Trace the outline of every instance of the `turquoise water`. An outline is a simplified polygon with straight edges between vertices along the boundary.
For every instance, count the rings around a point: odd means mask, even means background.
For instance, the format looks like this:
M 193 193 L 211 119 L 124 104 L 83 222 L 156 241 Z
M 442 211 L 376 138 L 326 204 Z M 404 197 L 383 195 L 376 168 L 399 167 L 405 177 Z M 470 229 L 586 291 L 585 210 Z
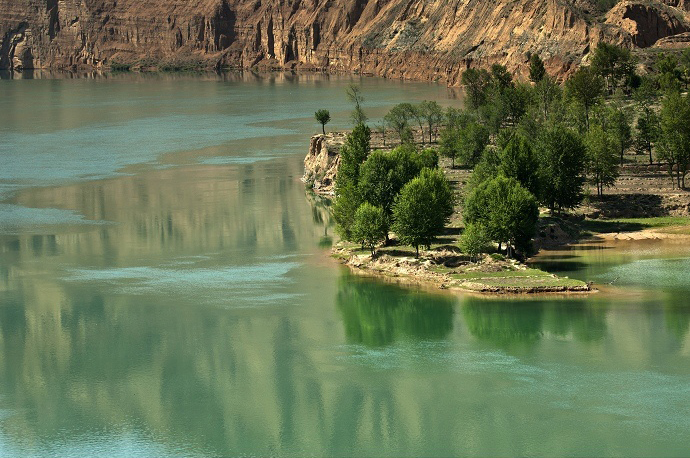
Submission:
M 498 300 L 430 293 L 352 275 L 327 257 L 334 233 L 326 202 L 306 194 L 300 178 L 309 135 L 320 131 L 312 113 L 321 107 L 331 110 L 333 128 L 346 127 L 349 106 L 343 92 L 350 79 L 319 76 L 121 76 L 100 79 L 0 81 L 0 369 L 0 455 L 216 456 L 235 455 L 333 456 L 560 455 L 688 456 L 690 425 L 689 249 L 667 243 L 589 244 L 570 251 L 543 253 L 538 262 L 550 269 L 600 284 L 602 292 L 589 296 Z M 364 79 L 365 108 L 374 119 L 400 100 L 438 99 L 443 105 L 458 105 L 455 93 L 442 86 Z

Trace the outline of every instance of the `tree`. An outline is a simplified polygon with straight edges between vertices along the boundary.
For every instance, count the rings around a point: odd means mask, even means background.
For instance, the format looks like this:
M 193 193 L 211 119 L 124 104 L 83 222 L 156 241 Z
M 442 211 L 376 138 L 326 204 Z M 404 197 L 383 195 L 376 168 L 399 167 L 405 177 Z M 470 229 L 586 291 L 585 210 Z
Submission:
M 604 187 L 609 187 L 614 185 L 619 174 L 617 160 L 617 147 L 616 140 L 607 132 L 602 127 L 597 125 L 592 127 L 585 137 L 585 142 L 587 153 L 587 169 L 591 177 L 592 182 L 597 186 L 597 195 L 602 197 Z
M 596 114 L 597 122 L 611 137 L 615 142 L 620 158 L 620 164 L 623 165 L 625 151 L 632 146 L 633 142 L 632 128 L 631 123 L 632 113 L 622 100 L 614 98 L 610 103 L 601 107 Z
M 336 222 L 338 231 L 343 239 L 352 241 L 352 227 L 355 213 L 362 201 L 358 187 L 360 175 L 360 167 L 369 155 L 371 130 L 363 124 L 358 124 L 347 137 L 340 151 L 340 163 L 338 167 L 335 194 L 335 201 L 333 205 L 333 217 Z
M 424 169 L 419 176 L 410 181 L 403 187 L 395 202 L 393 212 L 394 219 L 393 230 L 401 242 L 414 247 L 418 257 L 420 244 L 429 247 L 434 239 L 443 229 L 453 212 L 454 197 L 449 183 L 441 170 Z
M 382 209 L 386 218 L 385 224 L 387 229 L 392 218 L 393 206 L 396 197 L 404 185 L 420 173 L 423 166 L 423 161 L 431 162 L 431 158 L 426 155 L 420 155 L 412 148 L 405 146 L 401 146 L 389 153 L 378 151 L 372 153 L 360 168 L 360 175 L 358 189 L 362 202 L 367 202 Z
M 343 184 L 339 181 L 336 181 L 337 188 L 335 200 L 332 207 L 333 218 L 336 223 L 336 229 L 342 239 L 351 241 L 356 240 L 353 236 L 352 228 L 356 212 L 362 202 L 357 185 L 351 182 Z
M 552 107 L 559 101 L 562 99 L 563 92 L 560 86 L 552 78 L 547 75 L 536 84 L 533 90 L 533 94 L 540 111 L 543 115 L 543 121 L 547 120 L 552 111 Z
M 428 101 L 424 100 L 420 105 L 420 108 L 422 115 L 426 122 L 429 130 L 429 143 L 432 143 L 432 135 L 434 126 L 439 126 L 443 120 L 443 112 L 441 106 L 435 101 Z
M 580 67 L 566 82 L 567 96 L 583 107 L 585 118 L 585 126 L 588 131 L 589 128 L 589 114 L 592 107 L 599 102 L 604 90 L 604 81 L 602 77 L 595 72 L 589 67 Z
M 405 134 L 409 129 L 409 119 L 411 118 L 413 109 L 412 105 L 408 103 L 402 103 L 394 106 L 384 117 L 384 121 L 394 129 L 398 134 L 401 144 L 406 143 L 405 140 L 410 138 Z
M 509 88 L 513 86 L 512 76 L 505 66 L 500 64 L 493 64 L 491 68 L 491 83 L 495 88 L 500 90 Z
M 524 187 L 532 193 L 537 195 L 539 191 L 538 161 L 535 153 L 528 139 L 523 134 L 514 134 L 500 153 L 500 171 L 507 177 L 516 179 Z
M 388 228 L 386 216 L 382 208 L 374 206 L 367 202 L 363 202 L 357 210 L 354 217 L 354 223 L 352 229 L 353 238 L 363 245 L 364 247 L 368 247 L 371 251 L 373 257 L 375 254 L 375 247 L 387 237 Z
M 359 188 L 363 201 L 367 202 L 382 209 L 388 217 L 392 212 L 392 207 L 395 197 L 400 189 L 396 184 L 396 177 L 394 177 L 395 166 L 389 153 L 381 151 L 374 151 L 362 165 L 360 171 Z
M 460 248 L 465 254 L 469 255 L 473 262 L 477 260 L 478 256 L 487 251 L 491 241 L 486 232 L 486 230 L 479 222 L 474 224 L 467 224 L 460 239 Z
M 539 162 L 540 200 L 549 207 L 552 213 L 555 209 L 573 208 L 580 203 L 582 196 L 582 189 L 584 182 L 585 148 L 579 135 L 560 124 L 546 129 L 542 132 L 537 143 L 537 155 Z
M 648 153 L 649 157 L 649 164 L 653 164 L 653 154 L 652 156 L 653 147 L 659 139 L 660 133 L 660 126 L 658 117 L 651 107 L 643 107 L 637 119 L 635 139 L 634 141 L 636 150 L 641 153 Z
M 351 115 L 352 124 L 356 126 L 360 124 L 364 124 L 368 119 L 361 106 L 365 100 L 362 94 L 360 87 L 354 84 L 350 84 L 346 90 L 346 94 L 350 102 L 354 104 L 354 109 Z
M 359 170 L 361 165 L 366 159 L 370 152 L 370 145 L 371 133 L 370 128 L 363 124 L 358 124 L 347 137 L 340 151 L 340 162 L 337 173 L 336 190 L 337 197 L 339 187 L 343 187 L 352 184 L 356 187 L 359 179 Z
M 443 156 L 451 159 L 452 163 L 451 168 L 455 169 L 455 160 L 458 155 L 458 140 L 460 128 L 448 126 L 441 131 L 440 142 L 440 152 Z
M 668 164 L 671 176 L 675 167 L 677 187 L 681 189 L 685 189 L 685 176 L 690 166 L 690 96 L 683 96 L 676 92 L 669 92 L 662 101 L 661 118 L 661 135 L 658 145 L 660 158 Z
M 676 92 L 680 91 L 681 84 L 683 75 L 677 59 L 673 54 L 669 54 L 661 53 L 658 57 L 656 64 L 657 70 L 659 74 L 659 83 L 662 90 Z
M 455 168 L 455 159 L 457 158 L 466 166 L 473 166 L 478 162 L 484 149 L 488 144 L 490 136 L 488 129 L 481 124 L 475 121 L 469 121 L 460 127 L 452 128 L 447 128 L 442 131 L 440 145 L 441 154 L 452 159 L 452 167 Z
M 598 43 L 591 60 L 591 69 L 597 74 L 604 78 L 606 84 L 606 88 L 610 94 L 614 93 L 618 86 L 622 86 L 631 87 L 635 70 L 636 62 L 631 53 L 630 50 L 606 43 L 602 41 Z
M 466 70 L 462 75 L 461 80 L 466 89 L 468 106 L 472 109 L 477 109 L 485 104 L 487 99 L 487 92 L 488 88 L 491 83 L 491 75 L 486 70 L 482 69 L 480 70 L 471 68 Z
M 439 159 L 438 154 L 436 150 L 431 148 L 423 149 L 419 154 L 418 159 L 419 165 L 420 163 L 421 168 L 428 168 L 433 169 L 438 167 Z
M 538 83 L 542 81 L 547 74 L 545 68 L 544 63 L 538 54 L 531 54 L 529 61 L 529 79 L 534 83 Z
M 511 247 L 515 247 L 521 250 L 526 250 L 536 230 L 536 226 L 539 214 L 537 202 L 534 196 L 514 179 L 500 175 L 482 183 L 468 195 L 465 204 L 463 215 L 466 224 L 480 224 L 485 228 L 488 236 L 494 241 L 499 243 L 506 242 L 508 249 L 508 255 L 511 256 Z
M 325 126 L 331 119 L 329 111 L 324 109 L 319 109 L 319 110 L 315 112 L 315 117 L 318 123 L 319 122 L 322 126 L 322 130 L 324 135 L 325 135 Z
M 483 151 L 489 142 L 490 135 L 488 129 L 478 122 L 470 122 L 465 127 L 460 129 L 457 139 L 457 149 L 460 160 L 467 166 L 472 166 L 476 164 L 480 158 Z
M 641 85 L 634 91 L 633 96 L 637 106 L 639 113 L 637 120 L 634 141 L 635 148 L 638 153 L 648 153 L 650 166 L 653 162 L 653 148 L 660 136 L 660 129 L 659 118 L 655 110 L 653 105 L 657 98 L 658 94 L 656 87 L 656 82 L 650 78 L 643 78 Z

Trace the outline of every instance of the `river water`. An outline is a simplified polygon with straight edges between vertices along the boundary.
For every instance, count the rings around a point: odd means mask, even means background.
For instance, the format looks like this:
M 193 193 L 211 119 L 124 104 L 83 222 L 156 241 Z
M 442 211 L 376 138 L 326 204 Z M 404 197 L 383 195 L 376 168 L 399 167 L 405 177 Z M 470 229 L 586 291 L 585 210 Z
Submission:
M 319 131 L 312 112 L 327 107 L 334 119 L 329 128 L 346 128 L 349 105 L 343 93 L 350 78 L 248 74 L 219 76 L 121 75 L 95 79 L 0 80 L 0 456 L 76 456 L 361 455 L 588 455 L 690 455 L 690 247 L 665 243 L 585 244 L 568 251 L 545 253 L 537 261 L 546 268 L 603 285 L 600 293 L 588 296 L 497 300 L 430 293 L 354 276 L 327 257 L 333 230 L 326 203 L 306 194 L 300 178 L 309 135 Z M 362 79 L 366 110 L 375 119 L 397 102 L 435 99 L 447 107 L 461 102 L 443 86 Z

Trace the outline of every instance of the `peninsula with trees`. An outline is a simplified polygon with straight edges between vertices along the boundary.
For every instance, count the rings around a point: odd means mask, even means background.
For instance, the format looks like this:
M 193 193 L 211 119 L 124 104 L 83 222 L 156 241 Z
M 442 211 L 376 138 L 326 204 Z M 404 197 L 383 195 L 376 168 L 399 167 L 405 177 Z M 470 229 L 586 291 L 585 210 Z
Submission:
M 310 152 L 305 160 L 305 181 L 310 189 L 333 196 L 331 212 L 341 239 L 333 254 L 354 268 L 441 287 L 493 293 L 564 292 L 592 291 L 590 284 L 528 267 L 524 261 L 543 247 L 572 242 L 597 232 L 624 233 L 645 228 L 655 234 L 682 236 L 690 234 L 685 179 L 690 167 L 690 52 L 660 53 L 647 73 L 639 75 L 637 62 L 629 50 L 601 42 L 593 52 L 589 64 L 581 66 L 562 85 L 548 75 L 538 54 L 529 57 L 529 82 L 517 82 L 504 66 L 494 64 L 490 70 L 468 69 L 461 75 L 466 92 L 464 109 L 443 108 L 434 101 L 396 104 L 373 129 L 367 125 L 363 96 L 358 86 L 350 86 L 347 95 L 354 104 L 352 132 L 324 134 L 313 137 Z M 314 115 L 324 127 L 323 108 Z

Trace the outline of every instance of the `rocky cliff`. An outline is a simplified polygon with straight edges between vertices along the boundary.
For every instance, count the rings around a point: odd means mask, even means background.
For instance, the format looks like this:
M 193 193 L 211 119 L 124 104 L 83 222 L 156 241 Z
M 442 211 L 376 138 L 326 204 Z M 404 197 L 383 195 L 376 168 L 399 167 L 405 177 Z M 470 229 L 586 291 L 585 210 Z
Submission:
M 462 71 L 469 66 L 485 66 L 495 62 L 505 63 L 513 72 L 525 72 L 527 53 L 540 53 L 552 74 L 563 74 L 580 61 L 598 41 L 605 40 L 631 47 L 650 47 L 658 42 L 679 43 L 672 38 L 690 31 L 690 4 L 687 0 L 621 1 L 605 14 L 597 9 L 595 0 L 369 0 L 147 0 L 0 0 L 0 69 L 106 67 L 111 65 L 180 68 L 187 66 L 283 68 L 294 68 L 354 72 L 384 76 L 432 80 L 456 84 Z

